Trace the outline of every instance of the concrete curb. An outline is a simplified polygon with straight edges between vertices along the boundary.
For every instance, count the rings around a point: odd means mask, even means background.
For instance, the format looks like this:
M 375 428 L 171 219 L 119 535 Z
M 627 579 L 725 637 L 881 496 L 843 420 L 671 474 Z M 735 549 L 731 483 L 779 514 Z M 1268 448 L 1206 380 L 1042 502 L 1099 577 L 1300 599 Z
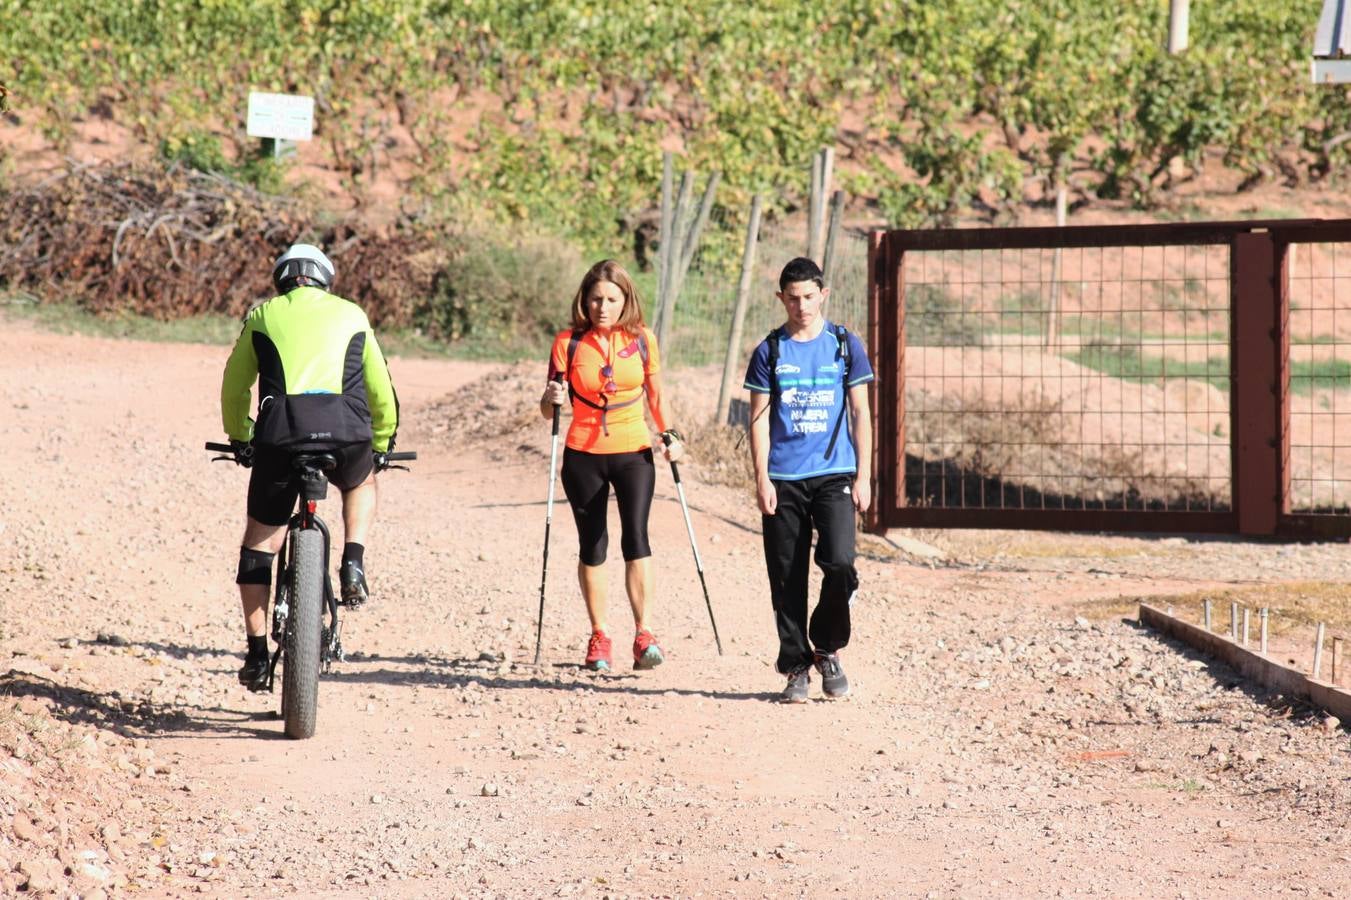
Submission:
M 1245 677 L 1282 694 L 1305 700 L 1336 716 L 1344 722 L 1351 721 L 1351 692 L 1274 661 L 1269 657 L 1235 642 L 1227 636 L 1208 631 L 1203 627 L 1182 620 L 1148 604 L 1140 603 L 1139 614 L 1141 623 L 1181 641 L 1228 664 Z

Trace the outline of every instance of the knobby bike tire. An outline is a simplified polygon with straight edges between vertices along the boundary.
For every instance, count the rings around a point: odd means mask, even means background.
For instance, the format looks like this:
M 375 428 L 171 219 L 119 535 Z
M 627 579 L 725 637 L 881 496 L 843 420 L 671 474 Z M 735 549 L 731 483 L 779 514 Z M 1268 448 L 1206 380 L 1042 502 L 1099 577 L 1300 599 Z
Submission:
M 292 535 L 293 547 L 293 564 L 291 570 L 291 604 L 283 661 L 283 714 L 286 736 L 295 739 L 305 739 L 313 736 L 316 730 L 318 682 L 320 663 L 323 602 L 324 551 L 322 534 L 317 529 L 295 531 Z

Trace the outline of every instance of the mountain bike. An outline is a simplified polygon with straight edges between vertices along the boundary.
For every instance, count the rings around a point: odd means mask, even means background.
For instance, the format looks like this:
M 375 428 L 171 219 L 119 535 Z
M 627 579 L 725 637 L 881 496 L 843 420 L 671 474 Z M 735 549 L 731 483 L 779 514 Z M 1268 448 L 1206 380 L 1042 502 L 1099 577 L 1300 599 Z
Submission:
M 338 464 L 335 456 L 327 452 L 298 451 L 292 455 L 291 466 L 300 488 L 296 511 L 290 518 L 281 550 L 276 556 L 271 636 L 277 648 L 270 659 L 265 690 L 273 691 L 277 664 L 282 663 L 282 686 L 280 712 L 287 737 L 304 740 L 316 733 L 318 676 L 330 672 L 333 662 L 346 659 L 341 642 L 341 624 L 330 575 L 330 530 L 316 512 L 318 502 L 327 497 L 328 473 Z M 212 460 L 237 462 L 232 445 L 208 442 L 205 449 L 222 454 Z M 391 463 L 416 460 L 417 452 L 393 452 L 385 454 L 386 468 L 408 469 Z M 328 625 L 322 622 L 327 609 Z

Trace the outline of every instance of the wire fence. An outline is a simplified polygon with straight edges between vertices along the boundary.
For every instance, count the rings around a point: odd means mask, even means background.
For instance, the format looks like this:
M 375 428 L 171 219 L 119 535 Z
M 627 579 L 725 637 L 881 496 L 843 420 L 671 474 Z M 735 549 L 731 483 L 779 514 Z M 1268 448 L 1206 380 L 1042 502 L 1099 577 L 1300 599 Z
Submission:
M 1163 510 L 1220 512 L 1231 505 L 1229 342 L 1229 248 L 1221 244 L 909 251 L 904 256 L 906 490 L 908 504 L 956 509 Z
M 677 303 L 663 352 L 667 366 L 721 366 L 726 356 L 734 315 L 743 234 L 736 236 L 736 254 L 730 251 L 731 238 L 703 248 L 694 259 Z M 786 318 L 776 295 L 780 270 L 791 258 L 807 255 L 806 225 L 801 219 L 766 223 L 761 229 L 741 342 L 735 354 L 736 386 L 739 390 L 743 371 L 753 347 Z M 862 335 L 867 326 L 867 233 L 841 229 L 836 247 L 830 297 L 825 308 L 825 317 Z M 713 415 L 715 398 L 710 398 L 708 413 Z
M 1289 459 L 1291 512 L 1315 514 L 1345 514 L 1351 510 L 1351 385 L 1351 243 L 1323 243 L 1291 244 L 1287 256 L 1289 307 L 1286 329 L 1289 336 Z

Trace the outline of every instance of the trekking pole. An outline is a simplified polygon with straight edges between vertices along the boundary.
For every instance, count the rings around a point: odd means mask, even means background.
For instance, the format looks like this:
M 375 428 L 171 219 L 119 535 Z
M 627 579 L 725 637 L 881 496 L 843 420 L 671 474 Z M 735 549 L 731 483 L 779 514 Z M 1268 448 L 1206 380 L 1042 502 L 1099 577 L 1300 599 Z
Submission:
M 678 495 L 704 597 L 714 635 L 718 653 L 721 657 L 723 651 L 710 600 L 701 559 L 697 546 L 677 463 L 670 459 L 670 466 Z M 669 447 L 671 440 L 670 434 L 662 434 L 662 440 Z
M 542 622 L 544 611 L 550 529 L 555 491 L 557 455 L 561 405 L 554 405 L 552 421 L 552 442 L 550 458 L 550 469 L 549 488 L 546 509 L 546 523 L 543 550 L 543 564 L 537 621 L 537 633 L 534 660 L 534 665 L 538 666 L 540 662 L 542 630 Z M 555 375 L 554 382 L 561 383 L 562 375 Z

